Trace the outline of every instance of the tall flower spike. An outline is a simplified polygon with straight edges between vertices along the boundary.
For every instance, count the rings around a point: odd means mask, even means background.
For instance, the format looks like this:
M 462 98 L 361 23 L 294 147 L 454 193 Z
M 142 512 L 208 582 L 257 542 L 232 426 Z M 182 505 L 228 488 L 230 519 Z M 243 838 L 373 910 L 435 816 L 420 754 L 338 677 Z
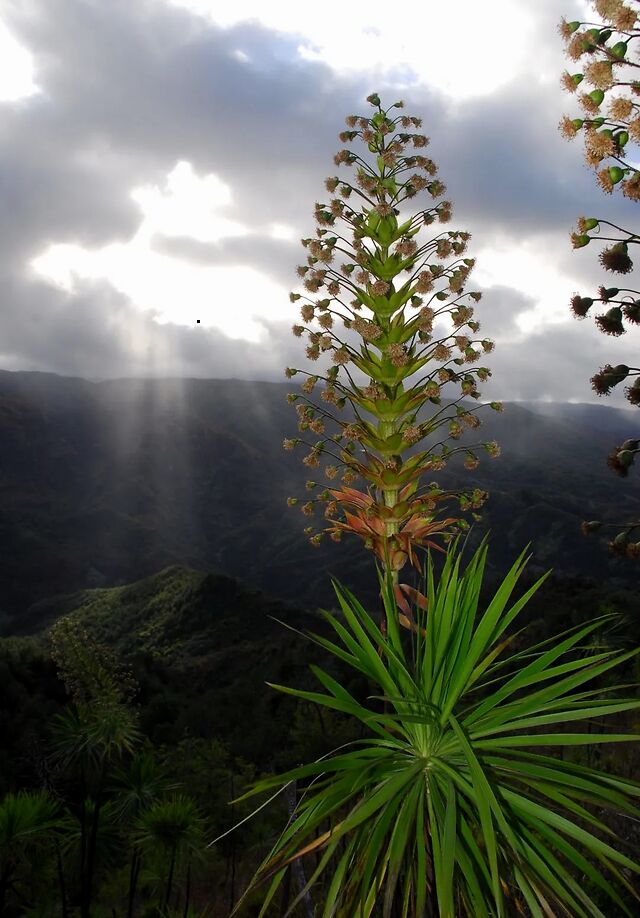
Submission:
M 490 376 L 487 367 L 471 367 L 494 346 L 488 339 L 478 337 L 473 305 L 481 293 L 464 290 L 475 261 L 464 257 L 469 233 L 439 228 L 428 236 L 427 226 L 450 219 L 451 203 L 437 200 L 446 191 L 432 160 L 412 153 L 428 144 L 428 138 L 412 129 L 421 127 L 420 118 L 392 114 L 398 103 L 385 110 L 375 92 L 367 100 L 375 112 L 346 119 L 350 130 L 341 133 L 341 142 L 364 144 L 364 151 L 341 150 L 334 163 L 355 168 L 355 179 L 329 177 L 325 184 L 329 193 L 346 190 L 354 202 L 350 208 L 338 199 L 315 204 L 314 213 L 321 226 L 317 241 L 303 240 L 311 270 L 303 273 L 305 289 L 317 298 L 300 293 L 310 344 L 306 356 L 315 361 L 330 359 L 325 375 L 316 367 L 308 377 L 325 382 L 322 409 L 305 398 L 301 428 L 325 433 L 321 448 L 301 439 L 312 452 L 304 459 L 307 465 L 328 461 L 325 473 L 332 480 L 342 467 L 341 485 L 327 489 L 327 532 L 336 539 L 346 532 L 358 535 L 395 577 L 408 561 L 419 567 L 417 549 L 439 548 L 467 524 L 445 509 L 455 499 L 463 510 L 478 508 L 486 496 L 483 492 L 447 491 L 434 482 L 420 483 L 425 474 L 443 469 L 458 452 L 469 470 L 479 464 L 473 446 L 495 458 L 498 445 L 456 443 L 479 424 L 477 382 Z M 421 191 L 426 198 L 408 220 L 401 213 L 407 200 L 418 201 Z M 329 413 L 328 408 L 347 409 L 343 418 Z M 322 426 L 313 423 L 313 410 L 322 413 Z M 358 480 L 365 482 L 362 491 L 352 486 Z M 310 395 L 312 386 L 304 384 L 302 393 Z M 415 168 L 426 171 L 426 180 Z M 452 401 L 444 406 L 443 395 Z

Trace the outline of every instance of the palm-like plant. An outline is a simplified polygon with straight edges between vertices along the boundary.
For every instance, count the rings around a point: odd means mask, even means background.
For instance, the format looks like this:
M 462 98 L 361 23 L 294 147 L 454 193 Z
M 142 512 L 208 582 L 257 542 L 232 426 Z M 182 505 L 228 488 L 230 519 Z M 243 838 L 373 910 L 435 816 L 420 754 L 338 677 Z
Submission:
M 204 849 L 204 821 L 193 801 L 184 795 L 177 794 L 168 799 L 158 801 L 142 813 L 139 820 L 136 840 L 140 847 L 160 854 L 166 862 L 166 872 L 162 905 L 164 909 L 168 908 L 174 886 L 176 869 L 182 863 L 185 868 L 185 880 L 186 890 L 185 912 L 189 907 L 191 864 L 194 857 L 202 856 Z
M 110 656 L 108 651 L 91 640 L 72 618 L 59 620 L 52 632 L 53 655 L 74 704 L 57 716 L 53 724 L 52 760 L 60 770 L 75 777 L 78 783 L 79 797 L 78 815 L 80 836 L 81 915 L 86 918 L 90 915 L 97 861 L 98 841 L 103 808 L 110 802 L 105 797 L 106 783 L 110 769 L 120 762 L 125 755 L 131 755 L 140 738 L 136 715 L 129 705 L 130 689 L 128 677 Z
M 581 646 L 608 618 L 595 620 L 527 650 L 510 652 L 509 629 L 544 577 L 514 601 L 512 596 L 526 562 L 520 556 L 483 611 L 478 608 L 487 548 L 482 545 L 462 572 L 458 552 L 450 551 L 437 585 L 429 563 L 425 610 L 416 608 L 414 632 L 399 629 L 392 577 L 382 578 L 388 632 L 385 636 L 351 593 L 335 584 L 344 619 L 325 614 L 338 639 L 311 636 L 321 647 L 379 687 L 379 694 L 363 704 L 323 669 L 312 667 L 325 692 L 313 693 L 277 686 L 281 691 L 354 716 L 369 732 L 369 737 L 316 762 L 261 781 L 249 795 L 294 781 L 309 782 L 296 813 L 251 883 L 272 880 L 260 914 L 265 914 L 291 863 L 315 852 L 308 883 L 286 913 L 290 915 L 303 894 L 328 873 L 322 915 L 364 918 L 373 914 L 489 918 L 517 913 L 534 916 L 569 915 L 578 918 L 606 918 L 593 897 L 603 895 L 627 915 L 636 914 L 638 896 L 627 875 L 640 869 L 595 809 L 639 818 L 640 785 L 549 754 L 544 750 L 638 739 L 625 733 L 574 732 L 570 725 L 636 710 L 640 702 L 593 686 L 593 681 L 638 651 L 581 652 Z
M 42 848 L 51 841 L 60 827 L 59 806 L 49 795 L 43 792 L 8 794 L 0 804 L 0 914 L 5 914 L 6 898 L 10 888 L 14 886 L 19 877 L 21 869 L 38 853 L 42 854 Z
M 169 779 L 163 766 L 150 749 L 144 749 L 136 754 L 127 764 L 116 769 L 111 780 L 111 789 L 115 795 L 115 806 L 120 817 L 127 820 L 138 818 L 143 811 L 160 799 L 170 791 L 175 789 L 177 785 Z
M 134 756 L 128 764 L 117 769 L 113 775 L 111 788 L 115 795 L 114 806 L 119 817 L 129 822 L 139 819 L 141 814 L 159 800 L 169 791 L 176 787 L 168 778 L 163 767 L 150 750 L 145 749 Z M 139 845 L 133 842 L 129 875 L 129 882 L 127 916 L 133 916 L 137 886 L 142 862 L 142 857 Z

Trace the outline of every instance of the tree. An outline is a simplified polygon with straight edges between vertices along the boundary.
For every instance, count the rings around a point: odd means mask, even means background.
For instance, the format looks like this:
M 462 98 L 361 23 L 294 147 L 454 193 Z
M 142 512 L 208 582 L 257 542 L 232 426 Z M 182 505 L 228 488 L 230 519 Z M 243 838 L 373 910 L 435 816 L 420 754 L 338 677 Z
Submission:
M 372 158 L 344 149 L 335 155 L 336 166 L 355 166 L 355 182 L 333 176 L 326 180 L 326 191 L 340 195 L 315 206 L 316 238 L 302 239 L 308 262 L 297 269 L 306 293 L 292 292 L 289 299 L 301 303 L 302 324 L 293 325 L 294 336 L 308 336 L 307 358 L 313 362 L 331 354 L 333 364 L 323 373 L 287 368 L 286 376 L 307 375 L 300 392 L 290 394 L 289 400 L 296 405 L 302 436 L 284 440 L 286 450 L 303 444 L 309 451 L 302 461 L 312 470 L 323 466 L 324 477 L 332 482 L 342 469 L 342 487 L 324 487 L 310 479 L 306 488 L 319 494 L 302 504 L 302 512 L 310 517 L 323 502 L 329 524 L 325 531 L 336 541 L 346 532 L 355 533 L 396 576 L 408 560 L 419 568 L 415 548 L 438 547 L 437 539 L 469 524 L 442 513 L 454 497 L 462 510 L 478 509 L 487 496 L 478 489 L 466 492 L 444 490 L 435 482 L 420 486 L 424 473 L 440 471 L 455 454 L 463 452 L 465 468 L 474 469 L 480 461 L 473 446 L 449 445 L 480 425 L 477 382 L 491 375 L 487 367 L 472 367 L 494 344 L 479 334 L 480 324 L 472 317 L 480 292 L 464 290 L 475 260 L 463 257 L 471 234 L 457 230 L 439 231 L 426 240 L 419 235 L 424 228 L 450 221 L 451 202 L 433 203 L 447 191 L 432 160 L 421 154 L 429 139 L 413 129 L 421 127 L 420 118 L 390 114 L 402 101 L 384 110 L 376 93 L 367 98 L 374 111 L 371 117 L 351 115 L 340 138 L 343 142 L 363 141 Z M 412 215 L 402 212 L 421 190 L 430 194 L 430 204 Z M 490 457 L 500 454 L 496 442 L 481 444 Z M 350 486 L 360 477 L 369 485 L 366 493 Z M 309 400 L 319 382 L 322 406 Z M 456 385 L 451 402 L 442 400 L 445 388 Z M 325 533 L 304 530 L 317 545 Z M 330 412 L 349 409 L 348 419 Z M 357 198 L 361 210 L 346 202 Z
M 61 829 L 60 808 L 58 803 L 45 792 L 23 792 L 16 794 L 8 794 L 0 804 L 0 915 L 11 914 L 7 910 L 9 893 L 13 891 L 17 905 L 24 909 L 31 900 L 33 889 L 27 885 L 38 875 L 35 869 L 37 863 L 40 876 L 46 876 L 44 869 L 47 847 L 53 848 L 53 841 Z
M 169 799 L 158 801 L 142 813 L 138 823 L 136 838 L 140 847 L 160 856 L 165 870 L 164 887 L 162 898 L 162 908 L 168 909 L 176 880 L 176 871 L 182 867 L 185 893 L 185 915 L 189 908 L 192 861 L 196 857 L 202 857 L 204 853 L 204 821 L 193 801 L 184 795 L 176 795 Z
M 620 193 L 632 202 L 640 201 L 640 173 L 633 148 L 640 140 L 640 92 L 638 42 L 640 36 L 638 0 L 596 0 L 595 6 L 600 23 L 561 20 L 559 30 L 566 43 L 566 54 L 571 60 L 583 62 L 581 73 L 564 73 L 562 82 L 567 91 L 575 94 L 584 82 L 594 89 L 579 92 L 579 101 L 584 111 L 581 117 L 564 117 L 559 128 L 569 140 L 581 133 L 584 139 L 586 162 L 596 173 L 598 183 L 606 194 Z M 618 337 L 640 322 L 640 291 L 634 288 L 630 275 L 634 268 L 631 253 L 640 240 L 636 232 L 607 219 L 581 216 L 571 237 L 574 249 L 582 249 L 594 241 L 607 244 L 600 253 L 599 260 L 605 271 L 622 276 L 619 283 L 631 286 L 601 285 L 596 294 L 572 296 L 571 307 L 574 316 L 583 320 L 598 302 L 608 307 L 594 316 L 595 325 L 603 334 Z M 640 406 L 640 368 L 620 363 L 602 366 L 590 381 L 597 395 L 609 395 L 613 388 L 626 382 L 625 396 L 632 405 Z M 640 519 L 634 518 L 623 522 L 605 524 L 596 520 L 582 523 L 585 535 L 607 525 L 620 531 L 608 544 L 613 553 L 640 559 Z M 640 448 L 640 434 L 635 430 L 633 436 L 613 448 L 607 461 L 613 472 L 626 478 Z
M 111 789 L 115 796 L 114 805 L 119 819 L 129 823 L 137 822 L 143 813 L 177 786 L 168 779 L 164 768 L 160 764 L 151 750 L 145 749 L 134 756 L 128 764 L 115 770 L 111 780 Z M 133 918 L 136 893 L 142 860 L 142 856 L 139 845 L 134 842 L 132 846 L 129 880 L 127 918 Z
M 109 649 L 96 643 L 72 617 L 59 620 L 51 631 L 52 655 L 74 704 L 53 719 L 52 762 L 67 775 L 73 775 L 77 778 L 80 859 L 80 910 L 82 918 L 89 918 L 93 893 L 102 811 L 108 801 L 106 793 L 110 772 L 125 756 L 132 754 L 140 738 L 136 715 L 129 703 L 135 690 L 132 679 Z

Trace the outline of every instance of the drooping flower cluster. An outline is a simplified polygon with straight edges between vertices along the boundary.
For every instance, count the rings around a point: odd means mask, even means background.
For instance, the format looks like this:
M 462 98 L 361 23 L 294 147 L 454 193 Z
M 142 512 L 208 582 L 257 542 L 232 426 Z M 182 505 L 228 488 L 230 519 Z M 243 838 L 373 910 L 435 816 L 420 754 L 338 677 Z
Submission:
M 284 447 L 306 446 L 305 465 L 316 470 L 329 458 L 323 473 L 330 482 L 341 472 L 340 486 L 307 483 L 318 495 L 301 507 L 307 516 L 325 503 L 326 532 L 337 541 L 345 531 L 358 534 L 389 570 L 397 572 L 409 561 L 416 563 L 416 547 L 435 546 L 434 535 L 448 536 L 469 523 L 443 514 L 445 505 L 455 497 L 463 510 L 478 510 L 487 495 L 478 488 L 463 492 L 443 490 L 436 482 L 420 486 L 423 475 L 442 470 L 454 453 L 465 452 L 465 467 L 473 469 L 478 465 L 478 447 L 494 458 L 500 451 L 494 441 L 474 446 L 451 446 L 466 430 L 480 426 L 477 382 L 486 380 L 491 371 L 475 364 L 494 344 L 482 336 L 473 311 L 482 294 L 464 290 L 475 260 L 465 257 L 469 233 L 439 228 L 451 218 L 451 203 L 440 199 L 446 191 L 433 161 L 422 153 L 428 143 L 418 118 L 392 112 L 404 105 L 401 101 L 384 110 L 376 93 L 367 98 L 374 111 L 371 116 L 351 115 L 339 139 L 346 144 L 365 144 L 363 154 L 346 146 L 333 158 L 337 167 L 352 166 L 355 177 L 330 176 L 324 183 L 331 199 L 315 205 L 316 236 L 301 240 L 308 258 L 298 269 L 304 291 L 290 293 L 291 302 L 300 302 L 301 324 L 293 325 L 294 336 L 307 338 L 306 357 L 313 362 L 331 363 L 328 369 L 309 371 L 287 368 L 286 376 L 306 375 L 301 391 L 288 396 L 296 404 L 300 437 L 285 439 Z M 425 208 L 405 214 L 406 203 L 422 192 L 430 197 Z M 304 530 L 317 545 L 324 533 Z M 359 478 L 367 484 L 367 491 L 351 487 Z M 321 404 L 310 400 L 317 389 Z M 424 228 L 436 228 L 425 240 Z
M 598 182 L 603 191 L 609 194 L 618 189 L 632 201 L 640 201 L 640 172 L 637 167 L 640 138 L 640 83 L 637 79 L 640 4 L 635 0 L 596 0 L 595 8 L 602 21 L 598 24 L 562 20 L 559 29 L 566 44 L 566 53 L 571 60 L 583 62 L 582 72 L 563 74 L 562 82 L 565 89 L 574 94 L 584 82 L 594 87 L 590 92 L 579 92 L 579 100 L 584 112 L 583 117 L 563 119 L 559 128 L 569 140 L 581 132 L 584 138 L 586 161 L 596 172 Z M 629 287 L 600 286 L 596 296 L 585 296 L 575 293 L 570 304 L 574 316 L 583 320 L 597 302 L 607 307 L 593 316 L 596 326 L 604 334 L 619 338 L 629 328 L 640 324 L 640 293 L 629 279 Z M 640 243 L 639 235 L 612 222 L 594 217 L 580 217 L 570 239 L 574 248 L 582 249 L 595 240 L 606 244 L 598 257 L 605 271 L 627 277 L 633 272 L 632 247 Z M 591 378 L 592 389 L 599 395 L 608 395 L 614 387 L 626 381 L 625 396 L 632 405 L 640 405 L 640 367 L 606 364 Z M 626 476 L 637 452 L 623 447 L 614 448 L 607 463 L 613 471 Z M 609 543 L 611 551 L 638 558 L 640 550 L 628 551 L 632 531 L 640 526 L 638 521 L 622 525 L 623 532 Z M 594 522 L 582 525 L 585 533 L 597 530 L 602 524 Z

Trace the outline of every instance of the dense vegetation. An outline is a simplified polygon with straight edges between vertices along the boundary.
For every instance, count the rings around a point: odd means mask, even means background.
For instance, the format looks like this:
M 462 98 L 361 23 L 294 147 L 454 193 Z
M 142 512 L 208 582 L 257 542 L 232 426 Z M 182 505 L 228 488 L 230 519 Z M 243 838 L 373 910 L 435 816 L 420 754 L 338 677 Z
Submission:
M 102 659 L 110 647 L 109 666 L 125 672 L 134 693 L 126 705 L 138 734 L 132 750 L 110 760 L 97 846 L 91 915 L 127 915 L 132 866 L 138 871 L 134 915 L 162 907 L 171 853 L 149 837 L 133 862 L 141 812 L 150 807 L 145 832 L 150 831 L 149 819 L 188 817 L 190 845 L 194 845 L 189 894 L 193 915 L 227 915 L 286 817 L 287 800 L 278 798 L 254 818 L 210 848 L 206 845 L 252 811 L 249 802 L 231 807 L 228 802 L 245 790 L 252 780 L 309 761 L 353 737 L 353 729 L 342 717 L 267 690 L 265 681 L 313 687 L 307 664 L 316 661 L 338 673 L 325 655 L 279 623 L 316 631 L 323 628 L 318 616 L 270 599 L 229 579 L 173 566 L 146 580 L 118 588 L 89 590 L 40 605 L 41 622 L 32 621 L 33 634 L 0 641 L 0 795 L 30 820 L 17 843 L 5 809 L 0 817 L 0 863 L 6 866 L 21 851 L 6 888 L 5 915 L 60 914 L 63 887 L 69 916 L 80 906 L 79 818 L 81 810 L 77 774 L 59 759 L 59 715 L 74 711 L 74 701 L 53 658 L 49 629 L 60 614 L 70 617 L 78 634 L 88 634 L 95 658 Z M 640 626 L 640 600 L 635 591 L 614 590 L 585 579 L 555 577 L 548 581 L 526 609 L 527 639 L 538 641 L 559 630 L 615 610 L 621 620 L 598 638 L 620 648 L 632 646 Z M 169 892 L 171 907 L 184 914 L 189 858 L 183 853 Z M 637 752 L 628 748 L 606 753 L 604 764 L 625 775 L 637 773 Z M 596 749 L 574 753 L 580 762 L 602 761 Z M 346 682 L 357 697 L 367 697 L 365 686 L 352 677 Z M 273 910 L 275 916 L 293 890 L 284 890 Z M 629 824 L 621 823 L 615 827 L 630 842 Z M 637 679 L 632 664 L 620 678 Z M 257 896 L 244 914 L 257 914 Z M 37 800 L 18 796 L 23 792 L 40 795 Z M 57 846 L 62 854 L 62 886 Z
M 266 679 L 305 679 L 300 640 L 285 637 L 279 620 L 302 625 L 316 618 L 242 588 L 232 580 L 174 567 L 129 587 L 89 591 L 51 603 L 67 616 L 51 631 L 2 640 L 0 650 L 3 691 L 0 706 L 0 793 L 6 802 L 0 816 L 0 885 L 6 877 L 2 915 L 58 914 L 64 903 L 69 915 L 84 907 L 83 914 L 126 914 L 130 897 L 132 914 L 156 914 L 150 904 L 183 912 L 188 894 L 195 907 L 215 916 L 226 913 L 262 850 L 263 840 L 283 811 L 278 805 L 210 849 L 207 843 L 249 812 L 246 806 L 231 808 L 228 804 L 255 775 L 290 765 L 300 757 L 326 750 L 328 730 L 335 739 L 344 727 L 264 692 Z M 87 886 L 90 827 L 97 803 L 100 807 L 90 891 Z M 15 807 L 27 825 L 10 816 L 7 807 Z M 169 883 L 172 852 L 177 857 Z M 115 688 L 119 694 L 114 705 L 109 695 Z M 37 815 L 46 806 L 47 819 Z

